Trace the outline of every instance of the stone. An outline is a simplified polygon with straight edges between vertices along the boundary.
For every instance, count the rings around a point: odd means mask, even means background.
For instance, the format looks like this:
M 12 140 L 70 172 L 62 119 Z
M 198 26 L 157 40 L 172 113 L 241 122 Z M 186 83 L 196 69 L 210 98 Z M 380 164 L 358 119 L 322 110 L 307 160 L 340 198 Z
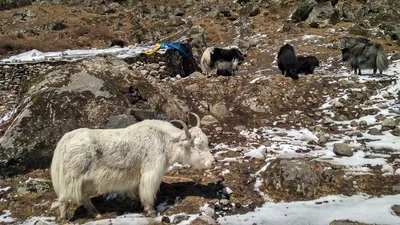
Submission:
M 368 133 L 372 135 L 381 135 L 382 133 L 379 129 L 375 128 L 371 128 L 373 129 L 370 129 Z
M 395 192 L 399 192 L 400 194 L 400 183 L 396 184 L 392 186 L 392 190 Z
M 382 127 L 386 127 L 392 129 L 396 128 L 396 121 L 393 119 L 385 119 L 384 121 L 383 119 L 382 126 Z
M 344 143 L 335 143 L 334 146 L 333 151 L 336 155 L 343 156 L 347 156 L 349 157 L 353 155 L 353 152 L 348 144 Z
M 324 180 L 321 176 L 319 171 L 314 172 L 313 169 L 314 166 L 318 166 L 318 162 L 305 161 L 301 160 L 277 159 L 272 161 L 265 171 L 260 173 L 264 180 L 265 186 L 268 190 L 285 193 L 291 195 L 300 196 L 305 199 L 312 199 L 317 193 L 317 189 Z
M 207 126 L 209 126 L 215 124 L 219 122 L 216 118 L 211 115 L 208 115 L 204 116 L 201 120 L 201 124 Z
M 348 22 L 352 22 L 356 21 L 357 17 L 357 16 L 359 13 L 359 8 L 356 6 L 348 2 L 340 2 L 338 6 L 337 7 L 339 10 L 340 17 L 345 21 Z
M 367 127 L 368 125 L 368 124 L 365 120 L 361 120 L 358 125 L 361 127 Z
M 291 17 L 292 21 L 296 22 L 305 21 L 308 17 L 314 6 L 316 6 L 318 3 L 314 0 L 302 0 L 299 5 L 293 13 Z
M 209 216 L 198 216 L 197 218 L 192 221 L 191 221 L 190 225 L 215 225 L 217 224 L 213 218 Z
M 234 130 L 241 131 L 246 129 L 246 127 L 242 125 L 238 125 L 240 126 L 236 126 L 235 125 Z
M 134 116 L 130 115 L 122 114 L 120 115 L 118 115 L 109 117 L 107 124 L 105 126 L 106 129 L 111 129 L 124 128 L 133 124 L 137 122 L 137 121 Z
M 323 119 L 322 123 L 326 125 L 328 125 L 334 123 L 333 119 L 327 116 L 324 116 Z
M 240 9 L 239 14 L 241 16 L 248 16 L 250 17 L 257 16 L 261 11 L 259 7 L 257 5 L 253 4 L 249 3 L 251 4 L 247 4 Z
M 347 135 L 351 137 L 353 136 L 362 137 L 363 135 L 363 133 L 362 132 L 358 130 L 353 130 L 355 131 L 350 131 Z
M 51 181 L 46 179 L 34 178 L 35 179 L 30 179 L 22 183 L 18 184 L 17 191 L 18 194 L 22 195 L 26 195 L 32 193 L 36 193 L 40 195 L 41 195 L 48 191 L 51 187 Z
M 181 222 L 189 219 L 191 217 L 187 215 L 175 215 L 172 221 L 173 224 L 177 224 Z
M 400 216 L 400 205 L 395 204 L 395 206 L 394 204 L 391 208 L 395 215 Z
M 225 104 L 226 103 L 221 102 L 217 102 L 217 103 L 210 106 L 210 112 L 216 117 L 221 119 L 226 117 L 230 116 L 230 113 L 228 109 Z
M 308 17 L 306 21 L 312 28 L 321 28 L 326 27 L 329 25 L 335 25 L 339 20 L 339 14 L 338 10 L 333 7 L 330 1 L 320 3 L 313 7 L 313 8 Z
M 225 206 L 229 204 L 231 202 L 227 199 L 221 199 L 220 202 L 221 205 Z
M 399 60 L 400 58 L 400 52 L 397 52 L 393 54 L 390 59 L 393 61 L 395 60 Z
M 335 100 L 332 102 L 332 105 L 336 108 L 343 108 L 344 106 L 344 104 L 339 101 Z
M 16 8 L 18 8 L 30 5 L 32 4 L 32 0 L 2 0 L 4 1 L 0 1 L 0 11 L 4 10 L 8 10 Z
M 103 56 L 77 62 L 58 65 L 51 70 L 48 70 L 29 83 L 20 94 L 21 102 L 18 113 L 0 138 L 0 177 L 17 175 L 35 169 L 49 168 L 55 147 L 57 143 L 65 133 L 82 127 L 93 128 L 117 127 L 124 126 L 135 122 L 134 118 L 126 114 L 131 107 L 126 97 L 121 91 L 119 87 L 132 85 L 138 88 L 144 101 L 140 101 L 134 105 L 141 110 L 157 109 L 154 119 L 180 119 L 185 120 L 189 110 L 186 104 L 170 93 L 169 90 L 159 84 L 155 86 L 142 76 L 134 73 L 128 68 L 130 64 L 115 57 L 107 57 Z

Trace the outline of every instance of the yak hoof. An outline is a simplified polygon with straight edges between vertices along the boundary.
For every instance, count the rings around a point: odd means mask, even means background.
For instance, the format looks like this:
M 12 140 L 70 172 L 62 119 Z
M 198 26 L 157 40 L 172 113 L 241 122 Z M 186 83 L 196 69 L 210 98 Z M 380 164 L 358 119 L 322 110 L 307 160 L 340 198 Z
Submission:
M 148 217 L 155 218 L 157 215 L 155 210 L 153 210 L 145 212 L 145 216 Z
M 97 214 L 95 217 L 95 219 L 102 219 L 104 217 L 100 214 Z

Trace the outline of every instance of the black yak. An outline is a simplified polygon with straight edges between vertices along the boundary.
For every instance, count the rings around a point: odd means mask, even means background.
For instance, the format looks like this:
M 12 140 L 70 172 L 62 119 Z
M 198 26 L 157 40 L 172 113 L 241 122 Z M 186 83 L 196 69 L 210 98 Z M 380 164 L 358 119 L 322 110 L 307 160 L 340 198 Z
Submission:
M 346 48 L 342 49 L 342 61 L 350 61 L 351 67 L 354 71 L 356 75 L 358 70 L 358 75 L 361 75 L 361 69 L 373 69 L 373 74 L 375 75 L 378 69 L 381 75 L 383 70 L 387 70 L 389 66 L 389 62 L 387 57 L 381 44 L 374 44 L 370 43 L 366 44 L 358 44 L 351 48 Z
M 298 63 L 293 46 L 289 44 L 285 44 L 285 45 L 281 47 L 278 53 L 277 59 L 278 67 L 286 77 L 290 77 L 293 79 L 298 79 L 298 73 L 297 71 L 298 67 Z
M 243 62 L 246 55 L 242 53 L 240 49 L 236 46 L 229 46 L 225 47 L 208 47 L 204 52 L 201 59 L 200 66 L 204 74 L 205 73 L 209 77 L 212 69 L 216 68 L 217 64 L 221 64 L 221 62 L 226 62 L 230 63 L 232 67 L 231 68 L 230 70 L 237 70 L 238 64 L 239 66 Z M 235 68 L 233 68 L 235 59 L 236 59 L 237 63 L 235 63 Z M 225 66 L 229 64 L 224 64 Z
M 298 66 L 297 74 L 303 73 L 307 75 L 308 74 L 313 74 L 315 68 L 319 66 L 319 62 L 317 58 L 314 56 L 297 56 Z

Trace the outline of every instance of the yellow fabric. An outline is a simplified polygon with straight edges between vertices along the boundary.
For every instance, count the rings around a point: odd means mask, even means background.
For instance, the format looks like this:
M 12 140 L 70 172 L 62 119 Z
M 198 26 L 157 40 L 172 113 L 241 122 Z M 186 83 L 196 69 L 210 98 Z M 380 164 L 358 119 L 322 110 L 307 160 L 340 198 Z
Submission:
M 144 51 L 143 49 L 143 53 L 148 54 L 146 55 L 151 55 L 158 51 L 160 49 L 161 45 L 162 44 L 156 44 L 156 47 L 150 51 Z

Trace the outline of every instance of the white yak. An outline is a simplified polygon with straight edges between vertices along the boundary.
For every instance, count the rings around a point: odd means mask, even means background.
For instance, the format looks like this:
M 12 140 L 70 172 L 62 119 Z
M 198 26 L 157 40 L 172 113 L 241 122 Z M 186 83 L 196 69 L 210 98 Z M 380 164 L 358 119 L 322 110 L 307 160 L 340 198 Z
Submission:
M 83 206 L 96 218 L 102 217 L 91 202 L 90 197 L 100 194 L 115 192 L 125 194 L 132 197 L 139 195 L 146 216 L 156 216 L 153 204 L 162 179 L 170 166 L 177 162 L 190 165 L 197 169 L 211 168 L 215 160 L 209 149 L 207 136 L 201 131 L 199 116 L 193 113 L 197 120 L 197 126 L 189 129 L 183 121 L 175 120 L 169 122 L 158 120 L 145 120 L 121 129 L 94 129 L 82 128 L 66 133 L 59 141 L 54 152 L 51 167 L 51 177 L 54 189 L 58 197 L 57 201 L 53 203 L 52 209 L 59 207 L 61 220 L 66 219 L 66 212 L 70 201 Z M 173 126 L 170 122 L 176 122 L 181 123 L 183 130 Z

